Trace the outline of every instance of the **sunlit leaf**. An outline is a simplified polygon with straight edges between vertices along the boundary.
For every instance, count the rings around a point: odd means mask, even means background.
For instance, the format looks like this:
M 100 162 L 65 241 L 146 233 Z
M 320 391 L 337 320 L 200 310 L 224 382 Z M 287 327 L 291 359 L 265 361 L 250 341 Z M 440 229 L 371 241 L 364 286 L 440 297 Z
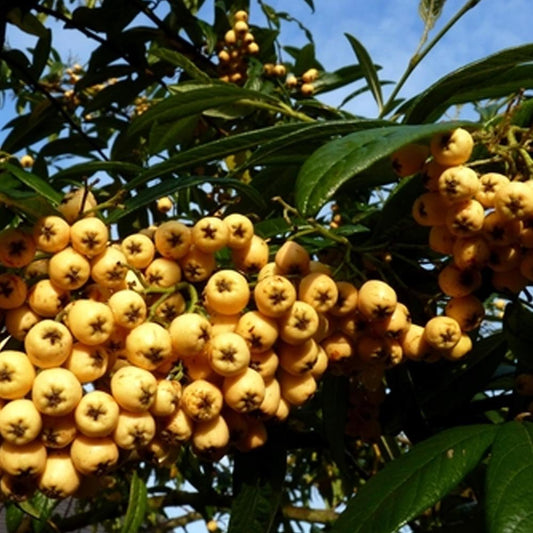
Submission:
M 420 0 L 419 5 L 418 12 L 424 23 L 428 31 L 431 30 L 442 13 L 446 0 Z
M 497 433 L 497 427 L 490 425 L 472 425 L 448 429 L 416 445 L 407 453 L 389 463 L 376 475 L 369 480 L 348 503 L 346 509 L 331 529 L 331 533 L 394 533 L 409 520 L 414 518 L 438 501 L 458 484 L 470 472 L 474 469 L 485 456 Z
M 356 55 L 363 74 L 368 84 L 370 90 L 378 106 L 378 110 L 381 111 L 383 107 L 383 101 L 381 87 L 376 68 L 369 54 L 366 49 L 356 38 L 346 32 L 345 35 Z
M 317 150 L 309 157 L 300 170 L 296 184 L 296 198 L 297 206 L 301 213 L 305 215 L 315 214 L 334 194 L 342 185 L 381 159 L 388 156 L 401 147 L 409 143 L 418 141 L 439 132 L 446 131 L 467 123 L 450 122 L 437 124 L 404 126 L 391 125 L 360 131 L 329 142 Z

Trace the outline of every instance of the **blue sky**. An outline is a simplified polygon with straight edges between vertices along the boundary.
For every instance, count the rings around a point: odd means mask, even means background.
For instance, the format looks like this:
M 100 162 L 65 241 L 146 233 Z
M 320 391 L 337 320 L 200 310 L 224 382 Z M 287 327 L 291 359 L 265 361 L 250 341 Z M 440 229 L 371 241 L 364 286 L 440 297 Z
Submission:
M 418 0 L 314 0 L 316 8 L 314 14 L 304 0 L 266 0 L 268 4 L 280 11 L 287 11 L 309 28 L 315 39 L 317 58 L 330 71 L 354 62 L 354 54 L 344 34 L 351 33 L 366 47 L 375 63 L 381 65 L 380 78 L 395 81 L 399 79 L 417 45 L 424 26 L 418 14 Z M 533 15 L 533 3 L 529 0 L 481 0 L 479 4 L 467 13 L 459 22 L 429 54 L 413 73 L 400 95 L 406 97 L 414 95 L 445 74 L 469 62 L 479 59 L 505 48 L 533 41 L 531 29 L 531 19 Z M 54 34 L 54 45 L 66 56 L 83 63 L 90 50 L 89 43 L 74 39 L 72 31 L 60 30 Z M 371 118 L 377 114 L 376 106 L 369 94 L 348 103 L 347 110 Z M 282 24 L 281 42 L 285 44 L 302 45 L 306 43 L 305 36 L 295 23 Z M 459 9 L 466 0 L 447 0 L 442 14 L 433 33 Z M 343 96 L 356 87 L 351 87 L 345 90 L 319 96 L 329 104 L 338 106 Z M 264 24 L 264 18 L 257 4 L 251 1 L 250 23 Z M 28 45 L 26 40 L 21 42 L 21 33 L 11 32 L 8 36 L 9 45 L 13 47 Z M 5 123 L 10 107 L 7 101 L 0 111 L 0 121 Z M 386 96 L 391 86 L 385 86 L 384 91 Z M 213 2 L 207 1 L 206 5 L 211 6 Z

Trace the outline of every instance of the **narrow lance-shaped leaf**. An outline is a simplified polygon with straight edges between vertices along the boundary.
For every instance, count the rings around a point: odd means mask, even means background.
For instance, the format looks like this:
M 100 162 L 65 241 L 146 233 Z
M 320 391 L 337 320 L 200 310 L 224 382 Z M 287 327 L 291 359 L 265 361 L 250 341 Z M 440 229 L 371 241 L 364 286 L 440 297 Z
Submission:
M 130 489 L 128 505 L 122 528 L 122 533 L 134 533 L 138 531 L 143 524 L 147 505 L 147 488 L 145 483 L 138 475 L 134 470 L 134 472 L 130 484 Z
M 378 106 L 379 113 L 381 112 L 383 107 L 383 101 L 381 87 L 376 68 L 370 56 L 365 48 L 356 38 L 346 32 L 345 34 L 357 57 L 364 76 L 367 81 L 370 90 Z
M 533 424 L 529 422 L 522 422 L 512 421 L 501 426 L 493 445 L 491 459 L 488 466 L 486 482 L 487 498 L 485 507 L 486 515 L 486 533 L 531 533 L 531 522 L 533 494 L 533 486 L 531 482 L 533 474 Z
M 421 125 L 393 125 L 359 131 L 328 143 L 316 150 L 307 160 L 302 167 L 298 175 L 295 189 L 297 207 L 303 215 L 313 215 L 326 203 L 343 184 L 381 159 L 388 156 L 401 147 L 409 143 L 415 142 L 438 133 L 450 130 L 460 126 L 466 126 L 466 122 L 446 122 L 437 124 Z
M 462 94 L 467 94 L 468 98 L 472 98 L 472 90 L 477 88 L 477 101 L 485 97 L 485 90 L 489 91 L 490 97 L 497 97 L 492 88 L 495 77 L 502 78 L 517 65 L 530 63 L 533 56 L 533 44 L 527 44 L 498 52 L 483 59 L 464 66 L 444 76 L 420 94 L 404 103 L 398 111 L 405 114 L 405 123 L 418 124 L 438 119 L 452 103 L 459 103 Z M 499 95 L 504 96 L 523 87 L 523 80 L 518 79 L 513 89 L 504 83 L 503 87 L 505 91 Z
M 12 176 L 32 190 L 36 192 L 41 196 L 49 201 L 53 204 L 57 204 L 61 198 L 61 193 L 53 188 L 49 183 L 38 176 L 9 163 L 0 163 L 0 170 L 3 169 L 11 174 Z M 7 193 L 12 192 L 7 189 Z
M 497 432 L 497 426 L 482 424 L 448 429 L 415 446 L 412 450 L 385 466 L 383 470 L 369 480 L 349 502 L 346 509 L 333 526 L 331 533 L 396 533 L 400 527 L 434 504 L 447 494 L 470 472 L 479 464 L 492 444 Z

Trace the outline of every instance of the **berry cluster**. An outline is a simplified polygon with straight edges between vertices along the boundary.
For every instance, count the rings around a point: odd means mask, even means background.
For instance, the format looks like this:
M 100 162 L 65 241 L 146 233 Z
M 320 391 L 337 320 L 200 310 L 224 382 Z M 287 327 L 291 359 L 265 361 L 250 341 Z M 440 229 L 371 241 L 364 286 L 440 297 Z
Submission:
M 420 164 L 423 157 L 423 150 L 419 150 L 420 158 L 412 163 L 411 171 L 419 164 L 427 191 L 417 198 L 412 209 L 413 216 L 419 224 L 430 227 L 429 245 L 432 250 L 453 258 L 439 273 L 439 285 L 444 294 L 454 298 L 470 295 L 482 285 L 482 274 L 488 271 L 493 287 L 498 291 L 518 293 L 533 279 L 533 182 L 513 179 L 496 172 L 488 172 L 480 175 L 465 164 L 470 158 L 474 143 L 470 133 L 460 127 L 452 132 L 434 136 L 430 144 L 431 159 Z M 413 148 L 409 147 L 402 153 L 396 155 L 396 168 L 402 167 L 401 161 L 410 158 L 409 153 Z
M 218 66 L 219 78 L 222 81 L 234 83 L 240 85 L 244 84 L 247 78 L 247 57 L 259 54 L 259 47 L 255 40 L 254 36 L 250 31 L 248 24 L 248 13 L 243 10 L 239 10 L 234 14 L 232 27 L 225 33 L 223 42 L 219 44 L 218 58 L 219 62 Z

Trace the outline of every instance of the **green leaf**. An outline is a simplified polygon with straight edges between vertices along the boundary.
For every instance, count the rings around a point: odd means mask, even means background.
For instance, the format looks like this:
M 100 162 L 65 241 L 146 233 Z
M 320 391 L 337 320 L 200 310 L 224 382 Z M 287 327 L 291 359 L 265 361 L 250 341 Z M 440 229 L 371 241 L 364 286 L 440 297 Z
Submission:
M 260 208 L 264 206 L 264 198 L 253 188 L 239 181 L 234 179 L 213 177 L 213 178 L 203 176 L 199 177 L 193 176 L 183 177 L 170 179 L 166 179 L 160 183 L 143 190 L 134 196 L 126 200 L 122 209 L 113 209 L 107 218 L 107 223 L 113 223 L 125 216 L 156 201 L 158 198 L 189 188 L 198 187 L 207 183 L 215 184 L 220 187 L 224 187 L 237 190 L 242 194 L 250 199 L 254 204 Z
M 515 301 L 506 305 L 503 321 L 503 331 L 510 349 L 522 366 L 533 370 L 533 354 L 531 348 L 533 344 L 533 312 L 522 304 L 520 301 Z
M 134 533 L 138 531 L 143 524 L 147 506 L 147 488 L 145 483 L 134 470 L 130 485 L 128 505 L 121 532 L 124 533 Z
M 531 529 L 531 522 L 533 495 L 533 487 L 531 480 L 533 473 L 533 423 L 513 421 L 507 423 L 500 427 L 493 445 L 491 459 L 488 466 L 486 482 L 487 495 L 485 508 L 486 514 L 486 533 L 529 533 Z
M 0 169 L 3 169 L 8 172 L 13 177 L 44 198 L 56 206 L 62 198 L 61 193 L 56 190 L 46 181 L 34 174 L 9 163 L 0 163 Z M 9 189 L 5 192 L 10 193 Z
M 283 438 L 269 438 L 266 445 L 251 452 L 235 455 L 234 471 L 235 495 L 231 509 L 228 533 L 240 533 L 246 531 L 257 533 L 272 533 L 276 531 L 274 522 L 280 506 L 286 465 L 286 453 L 281 445 Z
M 403 525 L 434 504 L 456 487 L 461 480 L 478 465 L 489 449 L 497 433 L 497 426 L 479 424 L 448 429 L 416 445 L 407 453 L 389 463 L 376 475 L 368 481 L 348 503 L 346 509 L 331 529 L 331 533 L 394 533 Z
M 443 77 L 423 92 L 403 104 L 399 111 L 405 114 L 404 122 L 414 124 L 437 120 L 446 110 L 450 105 L 468 101 L 473 95 L 477 99 L 500 96 L 505 96 L 522 88 L 524 79 L 520 76 L 512 83 L 497 84 L 498 90 L 494 90 L 494 80 L 505 81 L 508 73 L 512 72 L 515 66 L 524 63 L 530 63 L 533 57 L 533 43 L 521 46 L 507 49 L 462 67 Z
M 379 113 L 382 111 L 383 105 L 383 101 L 381 87 L 376 68 L 370 56 L 365 48 L 356 38 L 346 32 L 345 35 L 353 49 L 357 57 L 362 70 L 362 72 L 367 82 L 371 92 L 378 106 Z
M 297 207 L 303 215 L 313 215 L 332 197 L 339 187 L 381 159 L 388 156 L 401 147 L 409 143 L 415 142 L 438 133 L 469 124 L 465 122 L 448 122 L 444 123 L 423 125 L 393 125 L 359 131 L 328 143 L 317 150 L 309 157 L 302 167 L 298 175 L 296 185 L 296 199 Z
M 235 103 L 244 100 L 277 104 L 277 100 L 255 91 L 251 91 L 227 84 L 213 84 L 207 86 L 203 85 L 190 88 L 166 98 L 138 117 L 132 123 L 129 133 L 133 135 L 147 129 L 156 123 L 164 123 L 173 122 L 181 118 L 204 112 L 222 106 Z
M 195 63 L 182 54 L 174 50 L 170 50 L 166 48 L 159 47 L 151 50 L 150 53 L 155 56 L 166 61 L 171 64 L 184 70 L 192 78 L 198 81 L 206 83 L 210 83 L 212 80 L 204 71 L 197 67 Z
M 65 169 L 61 170 L 52 176 L 50 180 L 56 182 L 66 180 L 80 179 L 83 177 L 88 177 L 99 171 L 105 171 L 111 175 L 115 172 L 127 175 L 136 175 L 141 171 L 141 167 L 131 163 L 116 161 L 102 161 L 98 160 L 73 165 Z

